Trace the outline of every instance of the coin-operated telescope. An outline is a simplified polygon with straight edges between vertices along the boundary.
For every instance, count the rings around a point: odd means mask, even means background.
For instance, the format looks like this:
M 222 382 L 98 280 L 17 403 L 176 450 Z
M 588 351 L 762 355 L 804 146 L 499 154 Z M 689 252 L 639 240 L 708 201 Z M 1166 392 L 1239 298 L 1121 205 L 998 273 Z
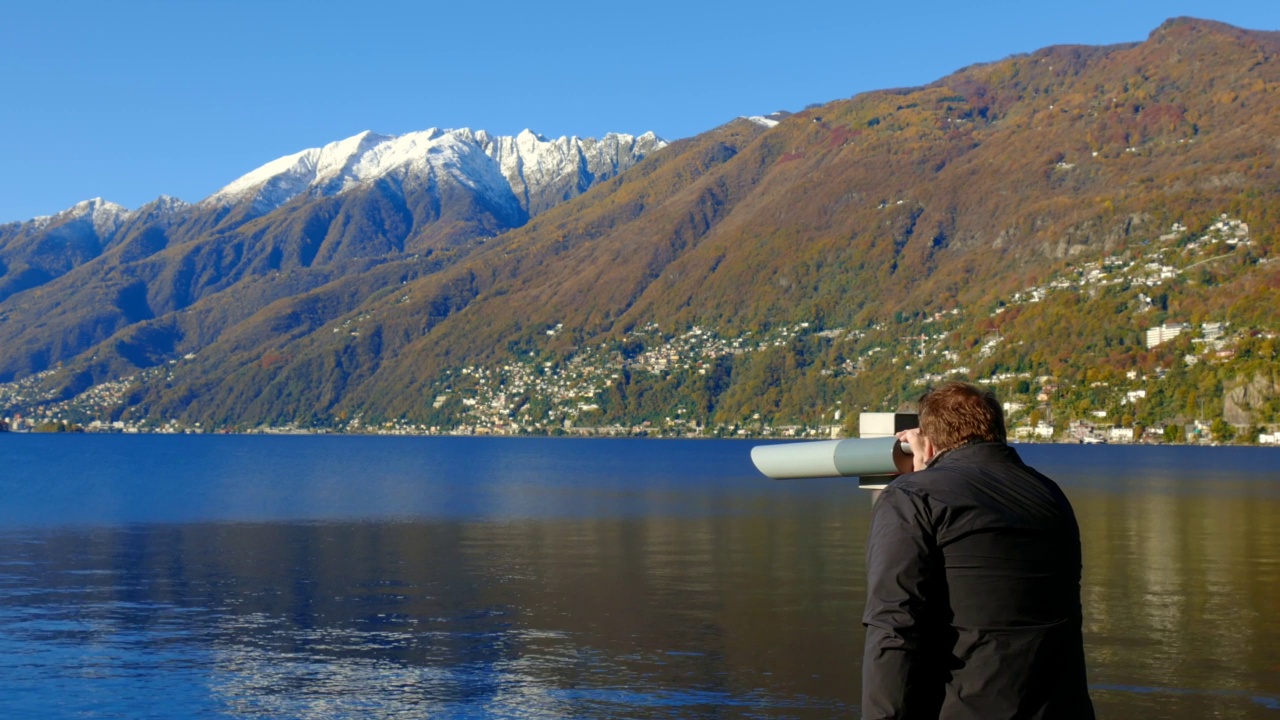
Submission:
M 860 487 L 867 489 L 880 489 L 899 472 L 893 458 L 896 449 L 910 456 L 910 447 L 896 438 L 897 432 L 918 427 L 918 416 L 914 413 L 862 413 L 859 418 L 859 438 L 762 445 L 751 448 L 751 458 L 757 469 L 768 477 L 779 479 L 822 477 L 858 477 Z

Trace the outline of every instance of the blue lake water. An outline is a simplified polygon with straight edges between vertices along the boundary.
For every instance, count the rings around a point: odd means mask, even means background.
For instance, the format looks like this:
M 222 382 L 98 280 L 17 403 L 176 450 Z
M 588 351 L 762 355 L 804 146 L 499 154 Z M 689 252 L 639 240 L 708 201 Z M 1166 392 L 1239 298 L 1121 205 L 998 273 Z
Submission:
M 0 718 L 858 718 L 865 542 L 870 496 L 848 480 L 770 481 L 754 472 L 747 441 L 700 441 L 347 437 L 0 435 Z M 1103 717 L 1196 718 L 1280 718 L 1280 452 L 1260 449 L 1022 446 L 1024 458 L 1060 481 L 1076 506 L 1085 545 L 1086 642 L 1095 701 Z

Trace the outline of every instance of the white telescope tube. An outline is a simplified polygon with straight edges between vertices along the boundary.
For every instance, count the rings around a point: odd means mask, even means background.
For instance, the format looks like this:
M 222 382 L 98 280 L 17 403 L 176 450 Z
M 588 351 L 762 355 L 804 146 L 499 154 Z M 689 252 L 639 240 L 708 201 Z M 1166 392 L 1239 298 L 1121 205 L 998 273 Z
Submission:
M 860 438 L 765 445 L 751 448 L 751 457 L 756 468 L 766 476 L 776 479 L 893 475 L 899 472 L 894 460 L 894 448 L 900 444 L 904 453 L 910 454 L 910 446 L 892 436 L 876 438 Z

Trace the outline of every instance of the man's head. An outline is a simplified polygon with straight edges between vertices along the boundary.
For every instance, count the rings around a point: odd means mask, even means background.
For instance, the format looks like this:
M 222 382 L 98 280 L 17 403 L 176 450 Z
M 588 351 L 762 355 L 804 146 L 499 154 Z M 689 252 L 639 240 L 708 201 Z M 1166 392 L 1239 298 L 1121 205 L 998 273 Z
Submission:
M 926 392 L 919 401 L 919 412 L 920 433 L 931 441 L 938 452 L 949 450 L 973 442 L 1006 442 L 1006 433 L 1001 406 L 993 392 L 960 382 L 950 382 Z

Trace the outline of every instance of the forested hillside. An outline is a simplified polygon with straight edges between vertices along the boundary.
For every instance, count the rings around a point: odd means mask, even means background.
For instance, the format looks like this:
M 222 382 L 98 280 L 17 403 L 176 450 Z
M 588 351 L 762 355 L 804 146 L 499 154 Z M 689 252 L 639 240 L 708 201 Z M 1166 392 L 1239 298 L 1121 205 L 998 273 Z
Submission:
M 466 245 L 448 241 L 351 253 L 351 259 L 257 274 L 243 296 L 187 312 L 149 283 L 140 291 L 127 276 L 54 299 L 30 290 L 15 294 L 8 302 L 47 303 L 51 314 L 87 303 L 133 309 L 137 321 L 86 330 L 93 341 L 54 357 L 22 358 L 42 330 L 27 317 L 19 329 L 0 324 L 11 382 L 0 399 L 29 413 L 179 427 L 300 426 L 346 430 L 548 432 L 594 428 L 706 434 L 851 431 L 858 410 L 892 410 L 933 382 L 954 376 L 993 384 L 1010 403 L 1010 422 L 1032 436 L 1099 436 L 1107 427 L 1153 429 L 1162 437 L 1255 438 L 1280 421 L 1275 348 L 1280 269 L 1275 263 L 1280 177 L 1274 162 L 1280 130 L 1280 35 L 1179 18 L 1160 26 L 1145 42 L 1113 47 L 1056 47 L 962 70 L 926 87 L 873 92 L 795 113 L 776 124 L 739 120 L 656 151 L 637 165 L 516 227 Z M 332 234 L 343 211 L 296 203 L 299 238 Z M 190 271 L 212 263 L 236 267 L 229 247 Z M 1167 331 L 1149 346 L 1147 330 Z

